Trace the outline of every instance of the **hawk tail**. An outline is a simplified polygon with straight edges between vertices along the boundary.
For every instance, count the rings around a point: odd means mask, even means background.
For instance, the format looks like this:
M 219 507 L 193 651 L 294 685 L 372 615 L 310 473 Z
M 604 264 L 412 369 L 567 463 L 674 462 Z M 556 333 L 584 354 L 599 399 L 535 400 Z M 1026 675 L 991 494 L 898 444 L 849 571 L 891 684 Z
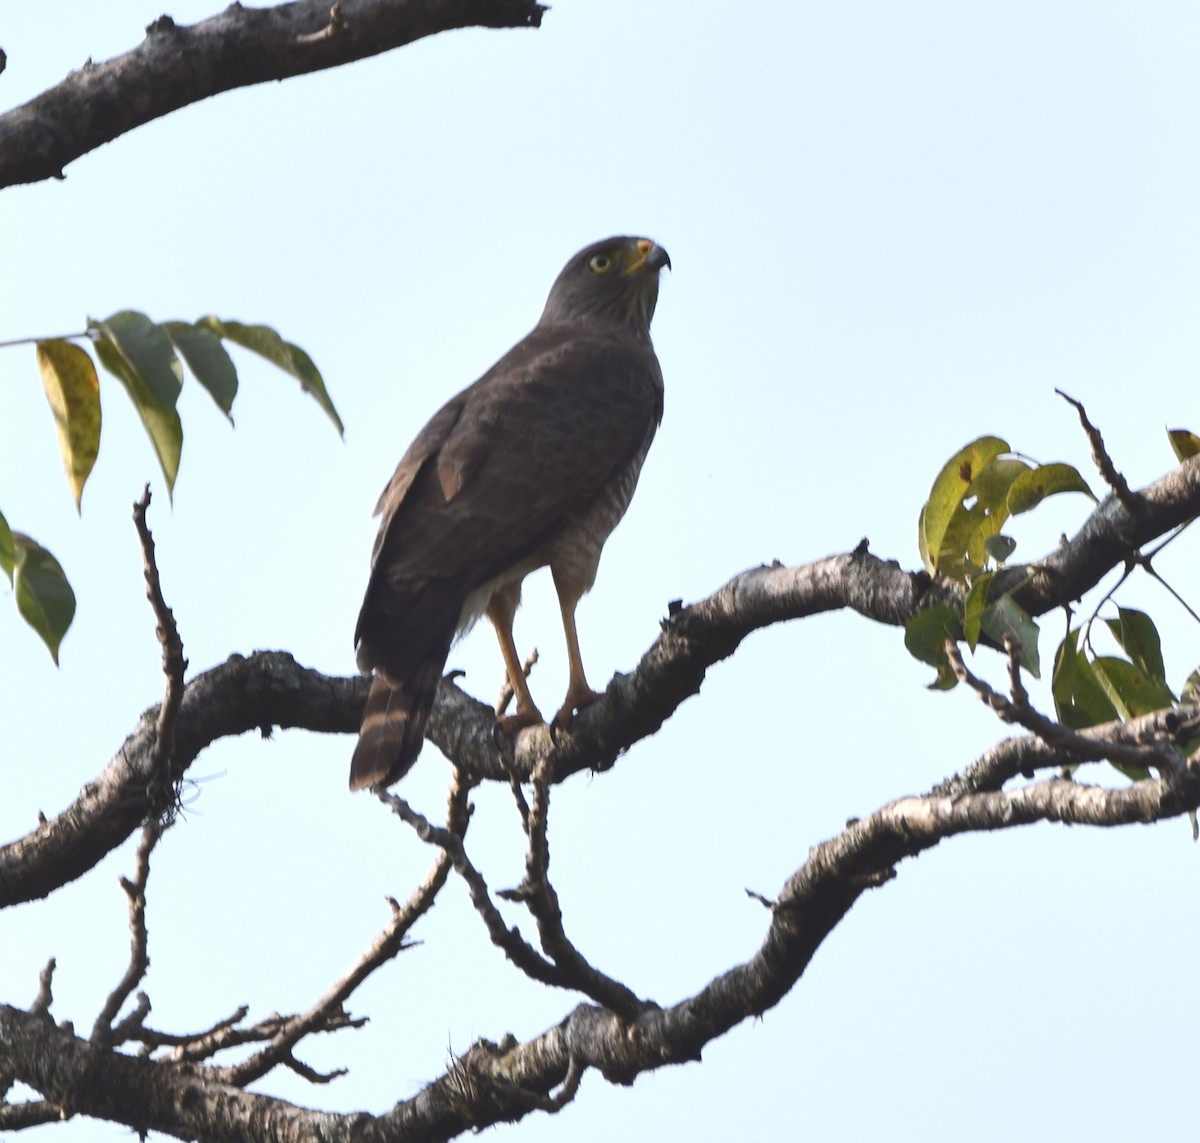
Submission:
M 425 725 L 432 707 L 441 673 L 441 664 L 426 661 L 414 677 L 400 687 L 393 687 L 378 673 L 373 679 L 364 711 L 359 738 L 352 756 L 349 786 L 351 790 L 392 785 L 406 774 L 415 761 L 423 743 Z

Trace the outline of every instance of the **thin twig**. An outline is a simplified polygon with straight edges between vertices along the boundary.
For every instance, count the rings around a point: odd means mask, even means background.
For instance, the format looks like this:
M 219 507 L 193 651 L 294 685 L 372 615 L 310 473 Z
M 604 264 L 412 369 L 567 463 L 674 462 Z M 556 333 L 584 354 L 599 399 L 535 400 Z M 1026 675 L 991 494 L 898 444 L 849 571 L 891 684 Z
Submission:
M 399 796 L 380 790 L 376 796 L 397 816 L 410 825 L 422 841 L 440 847 L 448 856 L 455 870 L 466 884 L 474 907 L 483 920 L 492 942 L 501 948 L 510 961 L 534 980 L 564 988 L 574 987 L 557 966 L 546 960 L 523 938 L 517 928 L 509 927 L 492 900 L 485 879 L 469 859 L 461 838 L 449 830 L 435 826 Z
M 24 345 L 34 345 L 43 341 L 74 341 L 86 339 L 88 335 L 85 330 L 68 334 L 58 335 L 51 337 L 25 337 L 0 341 L 0 349 L 16 347 Z
M 183 653 L 183 646 L 172 611 L 165 602 L 155 557 L 155 545 L 145 517 L 152 497 L 148 483 L 134 507 L 134 520 L 142 550 L 147 596 L 156 620 L 156 635 L 162 647 L 163 672 L 166 677 L 166 691 L 158 714 L 151 786 L 152 802 L 167 819 L 167 824 L 179 806 L 179 795 L 173 781 L 171 766 L 174 744 L 175 723 L 184 693 L 184 675 L 188 665 Z
M 632 1019 L 646 1004 L 627 986 L 595 969 L 583 956 L 566 935 L 561 908 L 557 894 L 549 878 L 549 848 L 547 835 L 552 770 L 547 760 L 542 760 L 535 769 L 532 780 L 533 797 L 527 823 L 529 842 L 524 880 L 518 889 L 499 893 L 506 899 L 523 901 L 537 923 L 540 942 L 544 951 L 564 973 L 571 986 L 611 1010 Z
M 95 1021 L 91 1035 L 92 1042 L 104 1048 L 113 1043 L 113 1022 L 124 1003 L 144 978 L 149 965 L 148 946 L 148 933 L 145 921 L 146 891 L 150 868 L 150 855 L 162 834 L 163 828 L 157 821 L 146 822 L 136 853 L 134 877 L 132 881 L 123 877 L 120 883 L 128 899 L 131 941 L 129 962 L 121 980 L 109 995 Z
M 415 888 L 403 907 L 393 902 L 393 916 L 355 963 L 308 1011 L 283 1023 L 267 1047 L 228 1071 L 229 1082 L 240 1087 L 261 1077 L 277 1065 L 291 1059 L 292 1048 L 308 1033 L 326 1028 L 331 1020 L 342 1019 L 354 1024 L 345 1014 L 343 1005 L 364 980 L 384 964 L 412 945 L 406 939 L 413 926 L 432 906 L 447 879 L 452 863 L 449 853 L 443 848 L 419 885 Z M 460 846 L 470 820 L 469 793 L 475 783 L 464 773 L 456 769 L 448 795 L 445 834 L 459 839 Z
M 1094 464 L 1124 507 L 1132 513 L 1136 513 L 1140 506 L 1139 498 L 1132 492 L 1125 477 L 1116 468 L 1106 449 L 1101 433 L 1088 418 L 1083 404 L 1059 389 L 1055 389 L 1056 393 L 1075 408 L 1090 443 Z
M 1015 645 L 1010 647 L 1011 640 L 1005 640 L 1010 657 L 1010 676 L 1017 674 L 1013 700 L 1007 699 L 967 669 L 955 640 L 947 639 L 945 644 L 947 656 L 955 676 L 973 690 L 1003 721 L 1022 726 L 1047 743 L 1068 753 L 1077 762 L 1105 761 L 1141 769 L 1154 768 L 1165 776 L 1179 773 L 1184 763 L 1170 743 L 1155 740 L 1146 745 L 1129 744 L 1086 737 L 1041 713 L 1029 704 L 1027 694 L 1019 679 L 1019 668 L 1012 665 L 1016 655 Z
M 346 22 L 343 18 L 339 3 L 334 3 L 330 9 L 329 20 L 327 24 L 317 32 L 297 35 L 294 40 L 298 44 L 314 44 L 331 38 L 344 32 L 346 28 Z
M 39 975 L 39 988 L 34 1001 L 29 1010 L 33 1014 L 48 1015 L 53 1002 L 52 981 L 56 966 L 56 959 L 51 957 Z
M 494 707 L 497 717 L 504 714 L 515 693 L 513 685 L 506 672 Z M 523 675 L 527 680 L 530 676 L 533 668 L 539 660 L 539 652 L 535 646 L 523 663 L 522 669 Z

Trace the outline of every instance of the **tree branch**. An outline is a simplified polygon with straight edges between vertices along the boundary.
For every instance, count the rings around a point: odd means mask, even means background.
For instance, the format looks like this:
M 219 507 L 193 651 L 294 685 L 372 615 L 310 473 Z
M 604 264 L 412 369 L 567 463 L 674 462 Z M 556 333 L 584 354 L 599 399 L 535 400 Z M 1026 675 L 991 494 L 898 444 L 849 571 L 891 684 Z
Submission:
M 1200 807 L 1200 762 L 1192 762 L 1174 782 L 1149 778 L 1122 789 L 1107 789 L 1056 776 L 1018 789 L 904 797 L 888 804 L 813 849 L 779 894 L 765 938 L 752 959 L 719 975 L 697 994 L 666 1009 L 646 1008 L 630 1020 L 591 1005 L 578 1006 L 559 1023 L 528 1043 L 479 1041 L 438 1080 L 382 1116 L 324 1113 L 244 1091 L 223 1081 L 222 1070 L 100 1052 L 43 1016 L 0 1005 L 0 1056 L 13 1075 L 68 1112 L 104 1117 L 140 1131 L 157 1130 L 180 1137 L 214 1140 L 353 1140 L 449 1139 L 468 1130 L 517 1119 L 535 1108 L 553 1109 L 574 1095 L 583 1071 L 593 1067 L 611 1082 L 627 1084 L 643 1072 L 699 1058 L 704 1046 L 740 1022 L 772 1008 L 797 983 L 820 944 L 864 892 L 894 877 L 894 865 L 958 834 L 1005 829 L 1045 820 L 1108 827 L 1175 816 Z M 1073 753 L 1044 745 L 1062 766 L 1074 760 Z
M 863 543 L 854 551 L 794 567 L 766 566 L 742 572 L 703 601 L 675 611 L 633 672 L 614 675 L 602 700 L 584 709 L 553 744 L 545 727 L 530 727 L 499 752 L 493 740 L 494 709 L 462 692 L 450 678 L 443 681 L 427 733 L 437 747 L 473 778 L 511 782 L 514 775 L 527 780 L 539 765 L 548 764 L 555 783 L 580 770 L 607 770 L 627 747 L 655 732 L 684 700 L 698 692 L 708 668 L 731 655 L 749 633 L 772 624 L 842 608 L 889 625 L 901 626 L 925 606 L 960 600 L 951 586 L 870 555 Z M 237 655 L 188 682 L 175 726 L 174 773 L 181 776 L 205 747 L 221 738 L 277 726 L 326 733 L 356 733 L 367 694 L 367 679 L 330 677 L 301 666 L 286 652 L 258 652 L 248 658 Z M 109 765 L 66 811 L 0 849 L 0 907 L 42 897 L 84 873 L 132 834 L 152 808 L 145 794 L 156 740 L 157 707 L 147 711 Z M 1038 615 L 1076 599 L 1145 543 L 1200 514 L 1200 457 L 1189 460 L 1136 494 L 1140 508 L 1135 515 L 1111 496 L 1096 508 L 1075 537 L 1042 561 L 1003 570 L 996 578 L 1031 581 L 1016 592 L 1018 603 Z
M 539 27 L 545 6 L 528 0 L 349 0 L 300 0 L 253 10 L 234 2 L 223 13 L 191 26 L 179 26 L 167 15 L 147 26 L 145 39 L 133 50 L 98 65 L 90 60 L 53 88 L 0 116 L 0 187 L 64 177 L 63 168 L 73 160 L 139 126 L 224 91 L 324 70 L 376 55 L 443 31 L 471 26 L 494 28 Z

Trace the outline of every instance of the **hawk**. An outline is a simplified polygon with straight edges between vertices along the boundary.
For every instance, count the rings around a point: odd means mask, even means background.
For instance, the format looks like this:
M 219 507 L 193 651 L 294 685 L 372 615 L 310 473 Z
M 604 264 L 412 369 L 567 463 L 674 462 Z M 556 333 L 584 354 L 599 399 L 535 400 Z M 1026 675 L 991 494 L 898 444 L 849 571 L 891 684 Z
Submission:
M 586 680 L 575 622 L 576 604 L 594 583 L 603 545 L 627 509 L 663 411 L 663 379 L 650 337 L 660 270 L 671 265 L 666 251 L 647 238 L 615 237 L 590 245 L 571 258 L 553 284 L 538 325 L 487 372 L 443 406 L 410 444 L 375 509 L 382 518 L 373 552 L 370 576 L 355 635 L 357 666 L 374 674 L 350 773 L 350 789 L 390 786 L 410 769 L 420 750 L 427 721 L 451 646 L 483 614 L 492 620 L 516 703 L 515 713 L 498 720 L 504 734 L 544 721 L 530 693 L 511 632 L 525 575 L 548 564 L 560 604 L 569 664 L 568 690 L 551 728 L 566 726 L 575 711 L 599 698 Z

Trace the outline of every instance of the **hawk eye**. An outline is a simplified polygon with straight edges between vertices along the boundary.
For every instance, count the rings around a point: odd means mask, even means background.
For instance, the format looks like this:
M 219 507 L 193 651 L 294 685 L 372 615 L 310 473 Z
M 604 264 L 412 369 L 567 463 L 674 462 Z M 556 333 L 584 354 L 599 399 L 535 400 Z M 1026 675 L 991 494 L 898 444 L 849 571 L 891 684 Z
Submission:
M 591 273 L 598 275 L 606 273 L 612 268 L 613 264 L 612 258 L 604 254 L 596 254 L 591 257 L 587 263 L 588 269 Z

